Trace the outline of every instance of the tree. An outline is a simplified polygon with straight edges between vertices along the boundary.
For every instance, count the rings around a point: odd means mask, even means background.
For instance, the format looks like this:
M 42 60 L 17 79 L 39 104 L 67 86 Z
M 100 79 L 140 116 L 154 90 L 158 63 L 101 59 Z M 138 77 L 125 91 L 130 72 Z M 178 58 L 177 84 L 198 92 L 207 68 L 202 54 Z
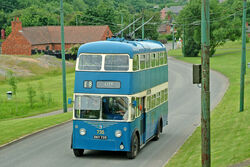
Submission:
M 228 40 L 235 40 L 239 38 L 241 34 L 241 21 L 239 17 L 235 17 L 234 13 L 240 12 L 238 10 L 229 8 L 225 5 L 220 3 L 216 0 L 211 0 L 210 3 L 210 57 L 214 54 L 217 46 L 222 45 Z M 198 56 L 201 48 L 201 0 L 191 0 L 180 13 L 177 19 L 177 25 L 179 26 L 178 31 L 182 32 L 185 24 L 185 55 L 190 56 Z
M 12 88 L 12 91 L 13 95 L 16 95 L 17 89 L 17 80 L 12 71 L 8 71 L 7 75 L 7 79 L 8 83 Z

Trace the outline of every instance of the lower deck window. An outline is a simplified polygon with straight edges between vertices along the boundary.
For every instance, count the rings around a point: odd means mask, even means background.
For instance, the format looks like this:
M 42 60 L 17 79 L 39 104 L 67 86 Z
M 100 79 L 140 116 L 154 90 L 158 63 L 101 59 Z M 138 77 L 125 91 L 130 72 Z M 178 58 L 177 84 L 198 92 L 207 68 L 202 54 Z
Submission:
M 126 97 L 104 97 L 96 96 L 76 95 L 75 98 L 75 102 L 74 106 L 75 116 L 76 118 L 91 119 L 99 119 L 101 118 L 107 120 L 127 120 L 129 115 L 128 108 L 128 98 Z
M 99 119 L 100 115 L 100 108 L 101 110 L 100 101 L 100 97 L 98 96 L 76 96 L 75 99 L 75 106 L 74 104 L 75 112 L 75 117 L 78 118 L 95 119 Z
M 102 117 L 103 119 L 112 120 L 127 120 L 128 118 L 128 98 L 124 97 L 103 97 L 102 102 Z

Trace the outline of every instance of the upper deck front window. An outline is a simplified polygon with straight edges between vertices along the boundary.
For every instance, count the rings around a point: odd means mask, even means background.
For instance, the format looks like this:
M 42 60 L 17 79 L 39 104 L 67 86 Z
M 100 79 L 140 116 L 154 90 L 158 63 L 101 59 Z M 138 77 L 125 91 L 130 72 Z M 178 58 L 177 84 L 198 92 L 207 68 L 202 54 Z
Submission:
M 96 71 L 128 71 L 129 69 L 129 56 L 127 55 L 102 55 L 86 54 L 81 54 L 78 59 L 78 61 L 77 70 Z
M 79 58 L 78 69 L 81 70 L 101 70 L 102 62 L 102 56 L 100 55 L 81 55 Z
M 105 70 L 116 71 L 127 71 L 129 68 L 129 57 L 126 55 L 106 55 L 105 59 L 105 63 L 104 68 Z

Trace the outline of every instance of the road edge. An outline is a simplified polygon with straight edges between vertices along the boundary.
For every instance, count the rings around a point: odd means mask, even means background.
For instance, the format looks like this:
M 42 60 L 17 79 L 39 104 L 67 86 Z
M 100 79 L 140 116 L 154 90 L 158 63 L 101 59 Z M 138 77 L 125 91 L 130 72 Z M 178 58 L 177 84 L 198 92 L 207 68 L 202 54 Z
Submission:
M 5 144 L 1 145 L 0 146 L 0 150 L 4 149 L 12 145 L 22 141 L 29 137 L 31 137 L 35 135 L 39 134 L 47 130 L 52 129 L 57 127 L 62 126 L 72 121 L 72 119 L 65 121 L 61 123 L 47 127 L 36 131 L 29 134 L 27 134 L 23 136 L 9 142 Z

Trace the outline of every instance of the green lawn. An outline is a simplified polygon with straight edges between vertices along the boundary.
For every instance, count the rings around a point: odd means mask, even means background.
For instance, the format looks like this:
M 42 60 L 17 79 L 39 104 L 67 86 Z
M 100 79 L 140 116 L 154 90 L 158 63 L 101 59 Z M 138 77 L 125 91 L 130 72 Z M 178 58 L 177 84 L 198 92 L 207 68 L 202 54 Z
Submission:
M 12 100 L 7 100 L 6 92 L 13 89 L 8 83 L 6 77 L 2 75 L 2 81 L 0 78 L 0 121 L 3 120 L 24 117 L 52 111 L 62 108 L 62 85 L 61 64 L 61 60 L 55 58 L 51 56 L 35 55 L 29 56 L 22 56 L 0 55 L 0 65 L 14 72 L 17 77 L 17 94 L 13 96 Z M 74 67 L 75 62 L 72 61 L 68 62 L 67 60 L 67 73 L 66 77 L 67 81 L 67 96 L 72 98 L 74 83 Z M 28 90 L 31 86 L 34 91 L 35 91 L 35 95 L 32 100 L 34 100 L 31 107 Z M 23 70 L 24 76 L 20 75 L 19 71 Z
M 217 167 L 225 167 L 245 160 L 250 158 L 250 113 L 250 69 L 247 67 L 247 73 L 245 77 L 245 112 L 239 112 L 240 76 L 241 50 L 241 42 L 227 42 L 223 47 L 219 47 L 214 57 L 210 59 L 211 68 L 222 73 L 229 79 L 230 85 L 228 90 L 220 103 L 213 111 L 211 115 L 211 158 L 212 166 Z M 201 129 L 199 126 L 192 135 L 169 162 L 165 167 L 181 167 L 185 166 L 192 167 L 201 166 Z M 201 57 L 193 58 L 185 58 L 181 56 L 181 50 L 169 51 L 169 55 L 181 60 L 195 64 L 200 64 L 201 60 Z M 247 53 L 247 62 L 250 62 L 250 55 L 248 50 Z M 247 46 L 249 49 L 250 45 L 248 42 Z M 234 53 L 229 53 L 232 49 Z
M 32 118 L 20 119 L 16 119 L 10 120 L 0 121 L 0 132 L 1 130 L 0 137 L 0 146 L 11 141 L 19 138 L 26 135 L 39 130 L 42 129 L 64 122 L 71 119 L 72 117 L 72 112 L 67 112 L 69 113 L 64 113 L 57 115 L 40 118 Z
M 0 115 L 0 120 L 13 118 L 24 117 L 38 114 L 48 112 L 62 108 L 62 78 L 61 74 L 56 76 L 52 76 L 44 77 L 43 79 L 33 80 L 18 82 L 17 87 L 18 89 L 16 97 L 14 95 L 12 100 L 7 100 L 6 92 L 12 88 L 8 84 L 4 84 L 0 85 L 0 106 L 1 110 Z M 72 98 L 74 83 L 74 73 L 67 73 L 67 96 Z M 27 88 L 29 87 L 28 84 L 33 87 L 36 92 L 36 96 L 34 98 L 34 104 L 32 108 L 29 102 Z

